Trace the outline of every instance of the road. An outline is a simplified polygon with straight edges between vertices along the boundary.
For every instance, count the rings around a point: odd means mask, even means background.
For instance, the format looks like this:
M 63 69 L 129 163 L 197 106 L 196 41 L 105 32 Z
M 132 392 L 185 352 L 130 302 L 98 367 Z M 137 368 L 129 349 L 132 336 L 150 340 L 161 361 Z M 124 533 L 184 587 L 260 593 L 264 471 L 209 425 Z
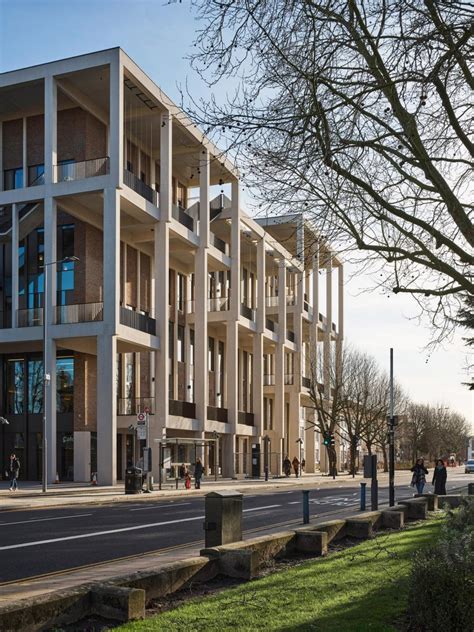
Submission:
M 184 496 L 173 500 L 153 500 L 138 504 L 125 502 L 108 506 L 65 507 L 56 509 L 33 509 L 0 513 L 0 584 L 139 554 L 192 544 L 203 546 L 204 498 Z M 243 510 L 244 531 L 249 531 L 300 520 L 302 515 L 302 489 L 258 492 L 250 491 L 244 495 Z M 310 496 L 310 518 L 334 517 L 342 510 L 359 507 L 359 495 L 358 482 L 346 484 L 312 488 Z M 467 484 L 468 477 L 459 473 L 449 479 L 448 490 Z M 397 498 L 406 498 L 412 494 L 406 482 L 397 486 Z M 379 491 L 380 504 L 388 503 L 388 490 L 382 487 Z M 370 494 L 368 493 L 368 509 L 370 509 Z

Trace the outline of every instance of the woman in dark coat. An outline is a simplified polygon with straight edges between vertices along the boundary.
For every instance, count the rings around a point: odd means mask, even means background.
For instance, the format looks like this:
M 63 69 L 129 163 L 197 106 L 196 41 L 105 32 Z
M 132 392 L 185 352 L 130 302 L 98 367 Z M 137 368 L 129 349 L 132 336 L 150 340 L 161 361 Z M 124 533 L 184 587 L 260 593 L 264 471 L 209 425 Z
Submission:
M 442 459 L 438 459 L 436 466 L 434 470 L 432 484 L 434 487 L 434 493 L 438 495 L 446 495 L 446 488 L 447 472 L 446 468 Z
M 195 487 L 196 489 L 200 489 L 201 483 L 201 481 L 203 474 L 204 469 L 201 461 L 200 458 L 197 458 L 194 471 L 195 483 Z
M 411 468 L 411 472 L 413 472 L 412 482 L 411 485 L 416 487 L 418 494 L 422 495 L 426 480 L 426 476 L 428 472 L 427 468 L 425 467 L 423 458 L 418 458 L 415 465 Z

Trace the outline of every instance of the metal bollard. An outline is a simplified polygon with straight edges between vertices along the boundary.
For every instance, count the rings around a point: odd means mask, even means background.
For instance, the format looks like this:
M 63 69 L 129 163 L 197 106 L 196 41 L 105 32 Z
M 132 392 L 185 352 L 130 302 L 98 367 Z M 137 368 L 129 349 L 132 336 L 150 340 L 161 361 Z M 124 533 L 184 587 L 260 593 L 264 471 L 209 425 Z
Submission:
M 268 481 L 269 475 L 269 470 L 268 466 L 265 466 L 264 471 L 265 481 Z
M 366 482 L 361 482 L 360 485 L 360 493 L 361 491 L 360 498 L 360 509 L 361 511 L 365 511 L 366 507 Z
M 308 524 L 310 520 L 309 509 L 309 490 L 303 490 L 303 522 L 304 524 Z

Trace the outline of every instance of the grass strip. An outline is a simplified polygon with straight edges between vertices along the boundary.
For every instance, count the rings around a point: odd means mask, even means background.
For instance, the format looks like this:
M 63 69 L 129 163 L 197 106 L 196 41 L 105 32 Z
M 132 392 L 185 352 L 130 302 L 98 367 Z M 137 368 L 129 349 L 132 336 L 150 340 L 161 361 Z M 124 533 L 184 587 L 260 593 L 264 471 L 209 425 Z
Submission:
M 181 631 L 266 630 L 281 631 L 292 630 L 328 632 L 393 632 L 398 629 L 397 622 L 404 613 L 407 603 L 408 580 L 412 554 L 417 550 L 432 543 L 437 537 L 443 519 L 436 519 L 411 526 L 402 531 L 383 534 L 355 546 L 265 577 L 248 582 L 206 598 L 190 599 L 186 604 L 143 621 L 127 624 L 118 629 L 124 632 L 163 631 Z

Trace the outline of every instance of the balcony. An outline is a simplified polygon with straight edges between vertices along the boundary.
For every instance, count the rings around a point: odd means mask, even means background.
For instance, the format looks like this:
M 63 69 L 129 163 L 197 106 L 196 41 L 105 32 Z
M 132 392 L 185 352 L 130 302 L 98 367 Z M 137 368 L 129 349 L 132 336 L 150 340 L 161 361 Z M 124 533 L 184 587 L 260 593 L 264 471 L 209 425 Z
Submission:
M 156 335 L 156 320 L 145 314 L 142 314 L 133 310 L 120 306 L 120 323 L 124 325 L 151 335 Z
M 293 331 L 289 330 L 287 330 L 286 335 L 287 340 L 288 340 L 293 343 L 295 343 L 295 334 Z
M 55 165 L 55 176 L 57 182 L 65 182 L 79 180 L 97 176 L 109 175 L 109 157 L 103 157 L 95 159 L 82 161 L 78 162 L 68 161 L 61 164 Z
M 264 374 L 263 377 L 263 385 L 266 386 L 274 386 L 275 384 L 275 375 L 273 374 Z
M 230 297 L 216 297 L 208 299 L 208 311 L 211 312 L 228 311 L 230 308 Z
M 277 307 L 278 305 L 278 296 L 266 296 L 265 299 L 265 303 L 266 307 Z
M 285 374 L 284 377 L 284 384 L 287 385 L 293 385 L 294 383 L 294 375 L 292 374 Z
M 242 411 L 238 411 L 238 423 L 241 424 L 250 426 L 254 426 L 254 414 L 252 413 Z
M 241 312 L 240 310 L 241 315 L 249 320 L 254 321 L 255 319 L 256 313 L 255 315 L 255 310 L 242 303 L 241 306 Z
M 43 326 L 43 308 L 28 308 L 17 310 L 18 327 L 24 327 Z
M 56 306 L 55 311 L 55 324 L 70 324 L 88 322 L 99 321 L 103 321 L 103 302 L 95 302 L 97 303 L 74 304 L 70 305 Z
M 212 245 L 218 250 L 224 254 L 228 256 L 229 256 L 230 252 L 229 244 L 228 244 L 223 240 L 216 236 L 214 233 L 210 232 L 209 236 L 210 242 L 211 246 Z
M 153 415 L 154 409 L 154 399 L 150 397 L 144 398 L 117 398 L 117 415 L 120 416 L 134 415 L 147 412 Z
M 305 388 L 310 389 L 311 385 L 311 379 L 307 377 L 303 376 L 302 377 L 302 386 Z
M 179 416 L 192 419 L 196 419 L 196 407 L 195 403 L 181 401 L 179 400 L 173 400 L 169 399 L 169 415 Z
M 124 184 L 133 190 L 137 193 L 142 197 L 156 206 L 158 205 L 158 199 L 157 192 L 131 172 L 127 170 L 124 170 L 123 178 Z
M 274 332 L 276 331 L 276 324 L 273 320 L 269 319 L 266 319 L 266 328 L 271 331 Z
M 228 422 L 228 408 L 223 408 L 208 406 L 207 409 L 207 419 L 224 423 Z
M 286 305 L 289 306 L 294 306 L 296 303 L 296 296 L 293 294 L 287 294 L 286 297 Z
M 11 311 L 0 311 L 0 329 L 3 329 L 12 327 L 12 324 Z
M 174 219 L 191 231 L 194 232 L 194 220 L 191 216 L 187 214 L 185 209 L 183 207 L 176 205 L 172 205 L 172 215 Z

